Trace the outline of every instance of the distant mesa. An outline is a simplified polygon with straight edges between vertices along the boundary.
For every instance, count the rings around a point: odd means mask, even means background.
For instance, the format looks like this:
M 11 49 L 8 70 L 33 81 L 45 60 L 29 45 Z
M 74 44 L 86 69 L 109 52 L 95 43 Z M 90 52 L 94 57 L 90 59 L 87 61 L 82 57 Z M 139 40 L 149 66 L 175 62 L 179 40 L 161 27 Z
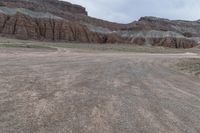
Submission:
M 85 8 L 81 6 L 72 4 L 71 3 L 57 0 L 0 0 L 0 34 L 3 36 L 12 37 L 22 39 L 32 39 L 39 40 L 75 42 L 96 43 L 125 43 L 135 45 L 145 45 L 160 46 L 176 48 L 190 48 L 198 45 L 200 38 L 200 20 L 196 21 L 170 20 L 161 18 L 151 17 L 142 17 L 137 21 L 127 24 L 121 24 L 107 21 L 95 18 L 89 16 Z

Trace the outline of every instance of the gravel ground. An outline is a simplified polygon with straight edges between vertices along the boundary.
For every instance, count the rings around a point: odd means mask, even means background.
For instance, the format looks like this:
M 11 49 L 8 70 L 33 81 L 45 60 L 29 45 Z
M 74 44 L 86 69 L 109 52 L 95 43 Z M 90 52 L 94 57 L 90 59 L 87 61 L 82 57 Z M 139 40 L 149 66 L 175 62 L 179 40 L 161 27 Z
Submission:
M 85 52 L 77 52 L 72 50 L 59 48 L 58 51 L 43 50 L 43 52 L 35 49 L 9 48 L 0 48 L 0 132 L 3 133 L 200 133 L 200 81 L 191 76 L 182 74 L 175 69 L 170 68 L 168 62 L 175 62 L 179 59 L 192 58 L 200 58 L 197 54 L 156 54 L 134 53 L 123 53 Z
M 200 78 L 200 59 L 196 59 L 197 58 L 193 59 L 184 59 L 179 61 L 177 65 L 178 69 L 186 73 L 187 74 L 193 74 L 195 76 Z

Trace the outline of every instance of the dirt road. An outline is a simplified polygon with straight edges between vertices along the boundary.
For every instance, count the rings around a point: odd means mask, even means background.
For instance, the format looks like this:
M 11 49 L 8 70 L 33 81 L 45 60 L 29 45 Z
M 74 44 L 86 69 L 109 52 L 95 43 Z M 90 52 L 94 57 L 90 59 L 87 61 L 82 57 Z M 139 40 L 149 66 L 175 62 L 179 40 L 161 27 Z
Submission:
M 168 62 L 176 61 L 179 58 L 199 58 L 199 56 L 192 54 L 156 54 L 112 53 L 93 53 L 82 52 L 78 53 L 65 49 L 57 51 L 48 51 L 44 52 L 31 50 L 15 49 L 0 49 L 0 132 L 3 133 L 200 133 L 200 80 L 183 74 L 169 67 Z

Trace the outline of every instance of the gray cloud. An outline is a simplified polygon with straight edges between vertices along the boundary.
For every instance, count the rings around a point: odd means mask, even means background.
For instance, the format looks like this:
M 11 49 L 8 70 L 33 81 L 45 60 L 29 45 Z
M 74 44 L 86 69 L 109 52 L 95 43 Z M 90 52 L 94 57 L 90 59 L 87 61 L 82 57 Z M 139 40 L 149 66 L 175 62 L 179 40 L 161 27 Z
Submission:
M 194 20 L 200 19 L 200 0 L 165 0 L 167 1 L 161 0 L 65 0 L 75 4 L 79 4 L 85 7 L 86 7 L 87 11 L 88 11 L 89 15 L 95 17 L 111 21 L 124 23 L 128 23 L 138 19 L 143 16 L 153 16 L 172 19 Z

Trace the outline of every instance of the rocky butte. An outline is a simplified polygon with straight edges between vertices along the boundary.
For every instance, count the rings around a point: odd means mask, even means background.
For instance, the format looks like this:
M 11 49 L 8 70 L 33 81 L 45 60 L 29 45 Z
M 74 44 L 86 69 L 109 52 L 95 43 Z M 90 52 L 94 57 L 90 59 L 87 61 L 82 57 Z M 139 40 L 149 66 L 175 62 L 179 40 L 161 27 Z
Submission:
M 37 40 L 60 41 L 72 42 L 95 43 L 123 43 L 139 45 L 143 45 L 162 46 L 176 48 L 190 48 L 198 45 L 200 41 L 200 21 L 193 21 L 171 20 L 152 17 L 143 17 L 138 20 L 128 24 L 120 24 L 106 21 L 91 17 L 86 14 L 88 14 L 85 8 L 81 6 L 72 4 L 71 3 L 57 0 L 0 0 L 0 36 L 12 37 L 20 39 L 33 39 Z

